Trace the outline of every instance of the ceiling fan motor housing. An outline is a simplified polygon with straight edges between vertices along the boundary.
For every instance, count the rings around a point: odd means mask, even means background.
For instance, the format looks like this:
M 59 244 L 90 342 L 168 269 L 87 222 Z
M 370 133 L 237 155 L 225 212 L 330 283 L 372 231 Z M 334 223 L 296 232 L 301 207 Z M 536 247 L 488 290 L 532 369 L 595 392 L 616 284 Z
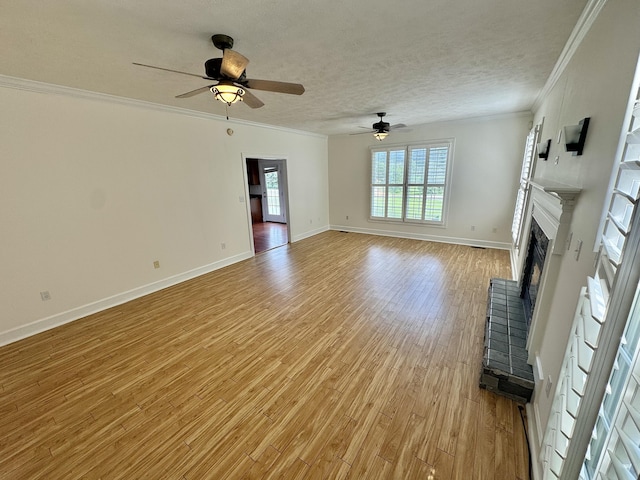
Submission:
M 379 132 L 389 132 L 390 123 L 382 121 L 373 124 L 372 127 L 375 130 Z
M 206 61 L 204 65 L 205 67 L 206 76 L 210 78 L 217 79 L 221 77 L 220 69 L 221 67 L 222 58 L 213 58 Z
M 381 118 L 379 122 L 373 124 L 372 127 L 378 133 L 388 133 L 390 128 L 390 124 L 387 122 L 383 122 L 383 117 L 386 116 L 386 112 L 380 112 L 376 114 Z

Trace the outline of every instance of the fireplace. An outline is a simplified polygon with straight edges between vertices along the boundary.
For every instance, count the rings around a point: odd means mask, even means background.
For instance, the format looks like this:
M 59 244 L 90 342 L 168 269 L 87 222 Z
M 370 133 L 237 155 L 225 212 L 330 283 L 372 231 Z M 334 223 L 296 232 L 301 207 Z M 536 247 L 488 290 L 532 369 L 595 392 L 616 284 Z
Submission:
M 525 403 L 529 401 L 533 392 L 535 381 L 532 367 L 528 362 L 527 339 L 542 277 L 542 273 L 550 241 L 534 217 L 532 219 L 527 254 L 525 259 L 521 285 L 514 280 L 491 278 L 488 297 L 487 321 L 485 327 L 485 348 L 480 383 L 481 387 L 508 397 L 518 402 Z
M 540 284 L 544 264 L 549 244 L 549 239 L 545 234 L 535 219 L 532 219 L 531 230 L 527 255 L 524 268 L 520 295 L 522 299 L 527 326 L 527 330 L 529 330 Z
M 536 382 L 544 378 L 543 372 L 538 369 L 537 353 L 541 345 L 544 329 L 548 319 L 545 312 L 550 299 L 544 292 L 555 284 L 563 253 L 568 249 L 570 241 L 569 230 L 573 208 L 580 192 L 579 188 L 553 182 L 540 180 L 529 182 L 532 189 L 532 210 L 528 248 L 521 258 L 517 248 L 512 252 L 512 261 L 515 266 L 522 259 L 522 273 L 518 280 L 492 278 L 489 285 L 483 361 L 479 385 L 486 389 L 524 403 L 530 400 Z M 532 365 L 536 365 L 535 376 Z

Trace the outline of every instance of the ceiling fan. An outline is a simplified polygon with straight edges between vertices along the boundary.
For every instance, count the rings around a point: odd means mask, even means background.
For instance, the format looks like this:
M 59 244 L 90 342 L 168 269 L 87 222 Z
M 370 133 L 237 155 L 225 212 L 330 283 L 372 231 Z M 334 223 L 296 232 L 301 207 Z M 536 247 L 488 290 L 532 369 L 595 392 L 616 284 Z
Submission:
M 215 98 L 230 106 L 238 101 L 242 101 L 252 108 L 260 108 L 265 104 L 247 89 L 251 89 L 288 94 L 301 95 L 305 90 L 302 84 L 266 80 L 252 79 L 246 78 L 246 68 L 249 62 L 247 58 L 232 49 L 234 42 L 232 37 L 222 34 L 216 34 L 211 37 L 214 46 L 223 52 L 222 58 L 215 58 L 205 61 L 205 76 L 149 65 L 133 62 L 134 65 L 186 75 L 192 76 L 215 82 L 211 84 L 176 96 L 175 98 L 187 98 L 209 90 L 214 94 Z
M 370 131 L 351 134 L 352 135 L 356 135 L 364 133 L 372 133 L 377 140 L 381 141 L 385 139 L 388 135 L 391 130 L 406 128 L 406 125 L 401 123 L 399 124 L 390 125 L 389 123 L 384 121 L 383 118 L 387 114 L 384 112 L 380 112 L 375 114 L 380 118 L 378 122 L 374 123 L 370 129 L 367 127 L 359 127 L 362 128 L 366 128 Z

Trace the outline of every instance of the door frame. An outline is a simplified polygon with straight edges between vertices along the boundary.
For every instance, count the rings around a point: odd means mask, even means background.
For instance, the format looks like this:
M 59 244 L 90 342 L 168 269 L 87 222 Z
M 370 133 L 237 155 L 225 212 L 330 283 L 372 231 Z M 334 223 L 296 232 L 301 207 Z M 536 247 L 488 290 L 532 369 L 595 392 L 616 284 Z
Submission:
M 247 167 L 247 160 L 252 159 L 272 161 L 273 160 L 282 160 L 282 182 L 284 202 L 284 209 L 287 231 L 287 241 L 291 244 L 291 220 L 289 204 L 289 192 L 287 166 L 288 160 L 288 156 L 283 155 L 246 154 L 242 152 L 242 165 L 244 185 L 246 214 L 250 245 L 250 250 L 255 257 L 255 249 L 251 215 L 249 185 L 249 181 Z

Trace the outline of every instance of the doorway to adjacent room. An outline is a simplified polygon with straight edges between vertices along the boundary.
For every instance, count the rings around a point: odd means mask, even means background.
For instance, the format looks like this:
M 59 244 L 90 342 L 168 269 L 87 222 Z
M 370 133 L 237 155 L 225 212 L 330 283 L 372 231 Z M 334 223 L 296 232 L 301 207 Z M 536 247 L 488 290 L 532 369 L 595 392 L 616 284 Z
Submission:
M 246 163 L 254 250 L 256 254 L 274 248 L 285 245 L 289 242 L 286 163 L 283 159 L 246 158 Z

